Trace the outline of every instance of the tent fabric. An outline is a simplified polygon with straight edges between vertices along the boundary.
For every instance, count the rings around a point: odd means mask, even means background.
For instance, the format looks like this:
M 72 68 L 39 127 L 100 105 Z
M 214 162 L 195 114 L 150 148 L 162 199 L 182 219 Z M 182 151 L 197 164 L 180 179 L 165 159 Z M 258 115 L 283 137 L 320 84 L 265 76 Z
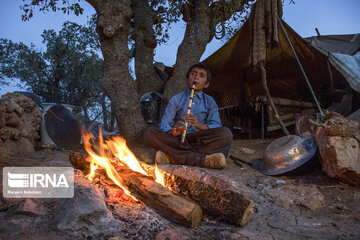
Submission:
M 250 29 L 248 20 L 231 39 L 226 44 L 213 54 L 203 61 L 208 65 L 212 73 L 212 81 L 206 92 L 213 96 L 220 107 L 249 103 L 252 97 L 259 96 L 263 96 L 266 94 L 262 86 L 260 73 L 255 72 L 250 63 Z M 275 48 L 267 47 L 266 62 L 265 66 L 267 74 L 268 84 L 271 96 L 276 97 L 300 101 L 309 101 L 313 102 L 311 95 L 294 55 L 282 29 L 279 30 L 279 47 Z M 282 21 L 287 33 L 306 72 L 312 86 L 324 101 L 329 101 L 329 82 L 330 74 L 326 62 L 328 57 L 320 52 L 301 37 L 284 21 Z M 343 89 L 346 84 L 343 77 L 337 70 L 333 72 L 334 85 L 336 89 Z
M 326 55 L 330 52 L 331 53 L 339 53 L 343 54 L 352 55 L 356 53 L 356 52 L 360 50 L 360 33 L 356 33 L 358 34 L 339 35 L 335 35 L 315 36 L 307 38 L 303 38 L 307 41 L 313 46 Z
M 325 55 L 329 57 L 329 62 L 340 72 L 350 85 L 355 91 L 360 92 L 360 64 L 359 60 L 360 44 L 360 34 L 336 35 L 317 36 L 304 39 Z
M 351 87 L 352 88 L 358 92 L 360 92 L 360 52 L 357 52 L 356 54 L 352 56 L 350 55 L 338 53 L 334 53 L 330 54 L 330 56 L 329 60 L 332 65 L 345 77 Z

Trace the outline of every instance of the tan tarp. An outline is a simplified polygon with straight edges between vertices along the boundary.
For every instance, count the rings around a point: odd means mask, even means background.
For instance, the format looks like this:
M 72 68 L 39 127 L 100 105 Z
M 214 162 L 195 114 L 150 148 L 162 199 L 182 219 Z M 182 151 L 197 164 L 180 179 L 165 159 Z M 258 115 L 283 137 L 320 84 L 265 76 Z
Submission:
M 230 41 L 204 61 L 210 68 L 212 72 L 212 81 L 210 87 L 205 91 L 214 96 L 220 107 L 245 104 L 249 104 L 251 98 L 256 96 L 265 95 L 261 82 L 261 78 L 260 74 L 254 72 L 250 64 L 250 35 L 249 24 L 247 21 Z M 279 29 L 279 48 L 267 48 L 266 65 L 268 84 L 271 96 L 301 101 L 308 101 L 313 102 L 311 95 L 294 55 L 282 29 Z M 329 96 L 330 95 L 329 86 L 330 76 L 327 64 L 327 56 L 323 54 L 308 43 L 302 38 L 283 21 L 282 21 L 308 77 L 312 86 L 320 101 L 325 106 L 331 104 Z M 334 68 L 332 68 L 334 83 L 336 89 L 344 89 L 346 82 L 341 74 Z

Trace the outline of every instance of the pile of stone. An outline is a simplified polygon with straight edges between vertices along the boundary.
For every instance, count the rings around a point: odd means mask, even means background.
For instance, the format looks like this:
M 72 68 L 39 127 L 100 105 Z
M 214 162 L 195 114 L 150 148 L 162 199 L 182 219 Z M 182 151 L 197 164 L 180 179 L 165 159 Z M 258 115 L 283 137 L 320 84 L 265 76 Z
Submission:
M 360 186 L 360 140 L 359 123 L 345 118 L 339 114 L 332 112 L 327 112 L 326 117 L 327 119 L 325 123 L 318 127 L 315 133 L 315 138 L 322 160 L 322 171 L 331 177 L 355 186 Z
M 12 154 L 34 153 L 34 147 L 40 142 L 40 130 L 41 114 L 40 110 L 36 105 L 34 101 L 20 93 L 6 93 L 0 100 L 0 157 L 6 157 Z

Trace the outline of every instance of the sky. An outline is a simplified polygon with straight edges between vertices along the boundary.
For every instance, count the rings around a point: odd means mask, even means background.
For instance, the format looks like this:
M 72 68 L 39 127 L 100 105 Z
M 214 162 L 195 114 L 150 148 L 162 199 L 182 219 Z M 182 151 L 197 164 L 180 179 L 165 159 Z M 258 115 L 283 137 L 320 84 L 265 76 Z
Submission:
M 289 4 L 290 0 L 285 0 L 283 11 L 284 13 L 283 18 L 301 37 L 307 37 L 316 35 L 315 28 L 318 29 L 321 35 L 337 34 L 347 34 L 360 33 L 360 0 L 295 0 L 295 4 Z M 0 38 L 10 39 L 14 42 L 22 42 L 27 45 L 34 44 L 37 49 L 41 50 L 45 50 L 41 36 L 43 30 L 53 29 L 57 31 L 61 30 L 62 24 L 66 21 L 71 21 L 80 24 L 86 24 L 89 17 L 96 12 L 86 1 L 79 2 L 85 11 L 83 16 L 69 15 L 51 12 L 43 13 L 35 11 L 33 18 L 26 22 L 21 22 L 21 11 L 18 7 L 23 4 L 23 0 L 0 0 L 1 5 L 0 12 Z M 168 43 L 158 46 L 155 50 L 155 61 L 162 62 L 166 65 L 171 66 L 175 64 L 177 49 L 182 40 L 185 29 L 185 22 L 180 22 L 174 26 L 170 33 L 170 38 Z M 225 43 L 220 40 L 213 40 L 207 47 L 201 59 L 202 60 L 209 56 Z M 4 93 L 22 89 L 13 86 L 7 87 L 0 86 L 0 96 Z

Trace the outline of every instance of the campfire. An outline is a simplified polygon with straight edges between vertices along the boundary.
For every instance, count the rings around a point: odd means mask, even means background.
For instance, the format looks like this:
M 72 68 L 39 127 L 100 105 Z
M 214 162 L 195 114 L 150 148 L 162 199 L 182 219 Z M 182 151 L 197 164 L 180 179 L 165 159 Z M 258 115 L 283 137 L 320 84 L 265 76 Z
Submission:
M 100 130 L 98 139 L 88 132 L 83 132 L 84 148 L 89 155 L 85 156 L 78 153 L 70 153 L 70 161 L 75 168 L 82 170 L 90 181 L 100 181 L 97 179 L 114 183 L 103 189 L 110 203 L 118 203 L 122 200 L 136 201 L 148 205 L 167 218 L 177 223 L 190 227 L 196 227 L 202 223 L 204 215 L 214 216 L 221 220 L 240 225 L 248 223 L 254 214 L 253 203 L 250 199 L 248 191 L 245 186 L 236 184 L 230 180 L 202 169 L 187 166 L 165 165 L 161 169 L 156 166 L 148 165 L 139 161 L 127 146 L 124 138 L 117 136 L 104 140 Z

